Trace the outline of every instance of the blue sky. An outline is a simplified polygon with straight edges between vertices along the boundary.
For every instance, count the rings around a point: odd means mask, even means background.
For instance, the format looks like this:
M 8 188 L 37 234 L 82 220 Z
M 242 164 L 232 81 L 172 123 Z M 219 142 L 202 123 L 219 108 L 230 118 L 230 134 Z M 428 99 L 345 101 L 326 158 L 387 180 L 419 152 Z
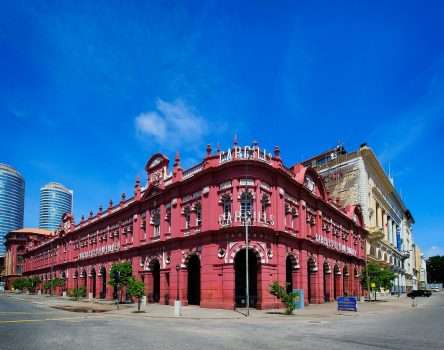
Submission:
M 142 167 L 153 152 L 162 151 L 172 159 L 179 149 L 184 165 L 191 165 L 203 156 L 207 142 L 227 148 L 237 131 L 240 143 L 248 144 L 255 140 L 268 150 L 278 143 L 286 164 L 292 164 L 342 142 L 351 151 L 365 141 L 374 149 L 386 169 L 390 168 L 397 187 L 415 218 L 414 237 L 427 254 L 444 253 L 443 177 L 444 169 L 444 40 L 443 3 L 402 1 L 395 2 L 323 2 L 305 1 L 243 3 L 226 1 L 160 1 L 79 1 L 43 2 L 2 1 L 0 15 L 0 160 L 16 167 L 26 178 L 25 225 L 37 226 L 39 188 L 49 181 L 59 181 L 75 191 L 74 207 L 76 219 L 112 199 L 117 201 L 121 192 L 132 193 L 136 174 L 146 178 Z

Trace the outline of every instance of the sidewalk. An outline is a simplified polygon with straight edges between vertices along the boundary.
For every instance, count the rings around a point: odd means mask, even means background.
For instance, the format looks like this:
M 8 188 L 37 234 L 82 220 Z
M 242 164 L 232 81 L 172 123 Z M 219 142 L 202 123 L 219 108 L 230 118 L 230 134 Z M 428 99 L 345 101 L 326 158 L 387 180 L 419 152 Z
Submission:
M 358 304 L 358 312 L 337 311 L 337 303 L 312 304 L 301 310 L 295 310 L 293 316 L 288 316 L 284 314 L 284 309 L 264 310 L 250 309 L 250 318 L 258 319 L 291 317 L 305 319 L 332 319 L 346 316 L 353 317 L 361 317 L 374 314 L 412 310 L 412 301 L 404 295 L 400 297 L 394 296 L 388 296 L 379 298 L 377 302 L 372 302 L 360 301 Z M 101 313 L 105 312 L 110 315 L 123 315 L 137 317 L 160 318 L 178 318 L 174 316 L 174 307 L 168 305 L 152 304 L 142 305 L 141 309 L 144 313 L 135 313 L 137 310 L 137 304 L 121 304 L 118 311 L 113 301 L 89 301 L 86 299 L 79 301 L 74 301 L 69 298 L 55 296 L 19 294 L 7 293 L 6 295 L 17 299 L 48 306 L 48 307 L 70 311 L 74 309 L 78 312 L 96 312 Z M 246 310 L 242 309 L 236 310 L 212 309 L 201 308 L 197 306 L 182 306 L 182 318 L 195 319 L 244 319 Z M 428 303 L 429 298 L 416 298 L 417 308 L 420 308 Z

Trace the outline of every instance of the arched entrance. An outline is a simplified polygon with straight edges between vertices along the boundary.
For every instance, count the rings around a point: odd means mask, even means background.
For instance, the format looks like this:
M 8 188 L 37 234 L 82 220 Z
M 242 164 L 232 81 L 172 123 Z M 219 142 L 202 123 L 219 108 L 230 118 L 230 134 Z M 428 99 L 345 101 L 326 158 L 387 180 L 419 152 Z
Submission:
M 340 295 L 339 287 L 340 283 L 340 270 L 338 265 L 336 264 L 334 268 L 334 279 L 333 283 L 334 291 L 334 295 L 335 301 Z
M 152 292 L 151 301 L 154 303 L 158 303 L 160 300 L 160 264 L 158 260 L 157 259 L 153 259 L 150 263 L 149 267 L 152 275 Z
M 81 286 L 79 286 L 85 288 L 85 293 L 87 290 L 87 275 L 86 270 L 83 270 L 81 273 Z
M 62 270 L 61 277 L 63 281 L 62 292 L 66 291 L 67 287 L 67 284 L 66 273 L 63 271 Z
M 235 274 L 235 303 L 237 307 L 246 307 L 246 249 L 241 249 L 236 255 L 234 260 Z M 257 303 L 258 296 L 257 281 L 257 277 L 259 269 L 258 258 L 252 249 L 249 249 L 248 253 L 249 275 L 249 303 L 250 307 L 256 307 Z
M 95 298 L 96 298 L 96 272 L 94 268 L 91 271 L 91 282 L 92 284 L 90 289 L 92 294 L 92 297 Z
M 106 269 L 103 265 L 100 271 L 101 278 L 102 280 L 102 284 L 101 288 L 100 297 L 101 299 L 105 299 L 106 297 L 106 290 L 107 284 L 106 273 Z
M 324 298 L 324 302 L 329 302 L 330 300 L 330 295 L 331 293 L 330 288 L 330 284 L 331 270 L 329 265 L 327 261 L 325 261 L 323 265 L 323 284 Z
M 195 254 L 193 255 L 189 257 L 187 265 L 188 277 L 188 291 L 187 295 L 188 299 L 188 305 L 200 305 L 200 261 L 199 257 Z
M 343 294 L 344 296 L 348 296 L 349 294 L 349 274 L 347 265 L 345 265 L 343 269 Z
M 292 292 L 294 288 L 293 273 L 294 270 L 296 265 L 296 260 L 294 256 L 290 255 L 288 255 L 286 259 L 286 289 L 287 293 L 288 293 Z
M 79 273 L 77 269 L 74 274 L 75 284 L 75 288 L 79 288 Z

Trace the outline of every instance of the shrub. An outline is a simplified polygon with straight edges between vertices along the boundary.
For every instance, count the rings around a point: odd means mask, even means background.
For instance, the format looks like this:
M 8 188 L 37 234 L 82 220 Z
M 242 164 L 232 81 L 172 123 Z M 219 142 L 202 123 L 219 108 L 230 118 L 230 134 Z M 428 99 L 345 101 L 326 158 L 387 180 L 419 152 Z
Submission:
M 144 288 L 144 283 L 131 277 L 131 278 L 128 279 L 128 294 L 132 297 L 133 297 L 137 298 L 138 306 L 138 310 L 140 313 L 141 298 L 145 295 Z
M 24 291 L 22 290 L 26 289 L 27 283 L 26 278 L 18 278 L 13 281 L 12 286 L 15 290 L 17 290 Z
M 27 285 L 26 287 L 30 293 L 34 293 L 37 287 L 41 282 L 41 280 L 39 277 L 35 276 L 27 279 Z
M 86 291 L 85 287 L 77 287 L 79 288 L 74 288 L 69 290 L 68 293 L 69 297 L 73 298 L 74 300 L 78 300 L 81 298 L 87 297 L 86 296 Z
M 275 296 L 279 299 L 284 303 L 286 304 L 286 309 L 285 314 L 290 315 L 293 313 L 295 306 L 294 304 L 296 299 L 297 294 L 292 292 L 288 293 L 284 287 L 280 286 L 278 282 L 276 281 L 270 285 L 270 293 Z

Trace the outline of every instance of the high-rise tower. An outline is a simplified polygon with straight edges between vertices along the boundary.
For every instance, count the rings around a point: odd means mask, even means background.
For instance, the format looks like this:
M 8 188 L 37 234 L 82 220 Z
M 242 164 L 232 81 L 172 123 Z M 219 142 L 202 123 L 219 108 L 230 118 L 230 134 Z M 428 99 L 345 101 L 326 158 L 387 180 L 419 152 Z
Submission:
M 4 236 L 10 231 L 22 228 L 24 219 L 24 203 L 25 181 L 21 174 L 15 169 L 9 165 L 0 163 L 0 256 L 5 255 Z
M 67 212 L 72 212 L 73 195 L 73 191 L 68 189 L 59 183 L 52 182 L 42 187 L 40 191 L 40 204 L 39 227 L 43 229 L 51 230 L 55 230 L 59 227 L 63 214 Z

